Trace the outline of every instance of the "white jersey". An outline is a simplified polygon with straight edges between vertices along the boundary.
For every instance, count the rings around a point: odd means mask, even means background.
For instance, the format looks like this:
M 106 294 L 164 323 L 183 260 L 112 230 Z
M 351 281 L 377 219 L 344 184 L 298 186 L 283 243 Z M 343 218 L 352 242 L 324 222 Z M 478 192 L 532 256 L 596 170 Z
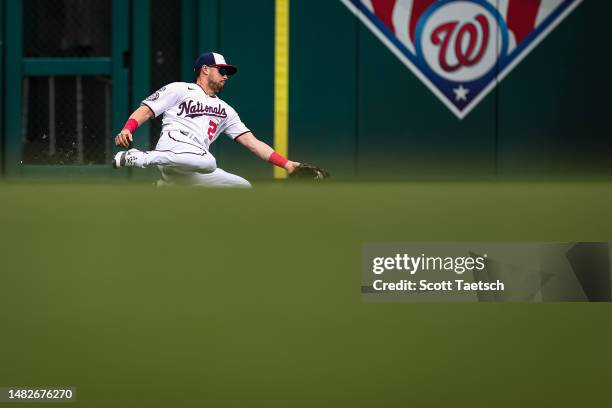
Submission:
M 234 109 L 220 98 L 208 96 L 198 84 L 182 82 L 174 82 L 163 87 L 143 101 L 142 104 L 150 108 L 156 117 L 163 113 L 163 130 L 174 130 L 188 133 L 193 141 L 208 149 L 211 143 L 215 141 L 222 132 L 233 139 L 250 131 L 242 122 Z

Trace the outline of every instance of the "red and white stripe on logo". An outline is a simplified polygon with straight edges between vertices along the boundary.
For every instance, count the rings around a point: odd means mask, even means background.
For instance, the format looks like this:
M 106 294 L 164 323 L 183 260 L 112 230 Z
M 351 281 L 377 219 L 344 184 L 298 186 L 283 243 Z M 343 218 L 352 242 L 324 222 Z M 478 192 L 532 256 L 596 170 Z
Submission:
M 360 0 L 372 13 L 376 15 L 385 26 L 392 32 L 393 32 L 400 42 L 406 46 L 410 52 L 415 53 L 414 41 L 414 37 L 418 21 L 421 16 L 436 0 Z
M 515 44 L 519 44 L 535 29 L 561 4 L 563 0 L 497 0 L 499 11 L 505 20 L 509 30 L 514 35 Z M 495 1 L 488 0 L 494 4 Z
M 360 0 L 364 6 L 377 16 L 384 25 L 413 53 L 415 52 L 414 40 L 416 28 L 421 15 L 437 0 Z M 506 22 L 512 36 L 510 52 L 518 44 L 519 44 L 536 28 L 561 4 L 563 0 L 486 0 L 496 7 Z

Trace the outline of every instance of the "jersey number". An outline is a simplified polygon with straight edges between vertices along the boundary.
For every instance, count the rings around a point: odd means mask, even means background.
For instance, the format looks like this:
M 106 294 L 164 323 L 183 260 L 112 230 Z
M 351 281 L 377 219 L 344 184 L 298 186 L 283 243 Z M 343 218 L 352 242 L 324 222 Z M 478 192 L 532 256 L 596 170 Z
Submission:
M 209 123 L 208 136 L 209 140 L 212 141 L 212 138 L 213 140 L 218 124 L 211 120 Z

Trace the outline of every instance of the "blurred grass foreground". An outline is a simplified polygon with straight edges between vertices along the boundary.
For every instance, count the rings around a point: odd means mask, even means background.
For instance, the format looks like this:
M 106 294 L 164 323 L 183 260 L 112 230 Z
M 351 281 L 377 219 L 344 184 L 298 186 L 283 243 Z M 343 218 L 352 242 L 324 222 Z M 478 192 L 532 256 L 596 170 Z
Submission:
M 360 253 L 363 242 L 546 241 L 610 241 L 612 237 L 612 191 L 610 183 L 515 182 L 501 183 L 333 183 L 321 185 L 259 184 L 251 191 L 174 188 L 157 190 L 145 185 L 0 184 L 0 322 L 0 386 L 72 386 L 77 388 L 77 402 L 70 407 L 317 406 L 451 406 L 469 402 L 473 406 L 522 406 L 529 400 L 561 405 L 596 405 L 610 400 L 609 391 L 600 385 L 610 382 L 610 304 L 363 304 L 360 295 Z

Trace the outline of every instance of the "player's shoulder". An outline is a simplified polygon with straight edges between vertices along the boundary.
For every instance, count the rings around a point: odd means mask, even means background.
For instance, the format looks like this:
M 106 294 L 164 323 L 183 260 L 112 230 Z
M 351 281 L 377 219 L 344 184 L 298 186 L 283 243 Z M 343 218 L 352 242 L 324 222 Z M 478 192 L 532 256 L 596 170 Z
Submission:
M 166 90 L 177 93 L 186 93 L 188 92 L 197 90 L 197 85 L 192 83 L 182 82 L 173 82 L 166 85 L 160 89 L 160 91 L 165 90 Z

